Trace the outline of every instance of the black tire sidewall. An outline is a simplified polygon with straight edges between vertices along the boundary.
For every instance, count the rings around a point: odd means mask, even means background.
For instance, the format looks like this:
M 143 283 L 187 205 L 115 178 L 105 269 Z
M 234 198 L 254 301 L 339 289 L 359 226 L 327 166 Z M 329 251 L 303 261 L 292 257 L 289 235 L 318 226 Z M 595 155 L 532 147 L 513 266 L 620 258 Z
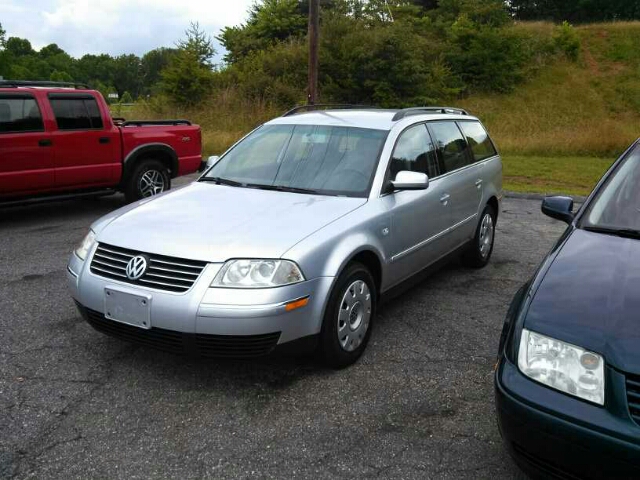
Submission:
M 337 369 L 346 367 L 356 362 L 365 350 L 370 338 L 373 329 L 377 307 L 377 294 L 376 285 L 372 275 L 366 267 L 359 263 L 350 263 L 339 276 L 331 292 L 324 315 L 322 327 L 320 348 L 324 362 L 329 366 Z M 347 352 L 339 345 L 336 321 L 341 300 L 347 287 L 356 280 L 363 280 L 367 285 L 371 294 L 372 304 L 372 310 L 368 329 L 362 342 L 353 352 Z
M 481 268 L 488 264 L 491 258 L 495 242 L 496 213 L 491 205 L 486 205 L 480 217 L 476 230 L 472 244 L 464 259 L 466 264 L 474 268 Z M 482 257 L 479 244 L 480 231 L 484 217 L 487 213 L 490 214 L 493 221 L 493 236 L 490 250 L 486 258 Z
M 171 185 L 169 172 L 165 166 L 160 161 L 151 159 L 140 161 L 134 168 L 125 186 L 125 194 L 127 201 L 131 202 L 139 200 L 143 198 L 152 198 L 150 197 L 142 197 L 141 193 L 139 190 L 139 183 L 143 174 L 150 170 L 156 170 L 160 172 L 163 177 L 165 185 L 164 191 L 169 190 Z

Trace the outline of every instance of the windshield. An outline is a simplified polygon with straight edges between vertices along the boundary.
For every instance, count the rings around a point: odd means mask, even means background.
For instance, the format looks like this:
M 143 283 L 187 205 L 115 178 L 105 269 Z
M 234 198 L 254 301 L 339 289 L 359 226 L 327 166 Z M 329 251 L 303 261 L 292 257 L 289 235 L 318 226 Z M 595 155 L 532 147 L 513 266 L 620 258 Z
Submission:
M 274 188 L 285 190 L 333 195 L 366 196 L 370 188 L 383 144 L 388 132 L 362 128 L 307 125 L 266 125 L 255 131 L 238 144 L 219 160 L 202 180 L 215 180 L 228 184 L 236 181 L 240 186 Z
M 597 228 L 617 230 L 640 230 L 640 148 L 636 147 L 626 157 L 609 178 L 597 196 L 591 203 L 583 219 L 582 226 L 586 228 Z

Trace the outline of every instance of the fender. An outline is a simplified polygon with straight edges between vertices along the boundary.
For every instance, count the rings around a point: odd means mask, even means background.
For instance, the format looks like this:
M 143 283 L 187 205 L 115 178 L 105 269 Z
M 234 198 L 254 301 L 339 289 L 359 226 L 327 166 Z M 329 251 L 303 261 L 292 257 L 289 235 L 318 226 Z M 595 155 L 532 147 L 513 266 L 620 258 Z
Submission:
M 169 167 L 171 171 L 171 176 L 175 178 L 177 176 L 179 167 L 178 156 L 174 149 L 169 145 L 162 143 L 148 143 L 134 148 L 125 158 L 123 164 L 124 176 L 129 173 L 132 167 L 138 159 L 144 156 L 153 156 L 153 154 L 160 154 L 161 157 L 169 159 Z

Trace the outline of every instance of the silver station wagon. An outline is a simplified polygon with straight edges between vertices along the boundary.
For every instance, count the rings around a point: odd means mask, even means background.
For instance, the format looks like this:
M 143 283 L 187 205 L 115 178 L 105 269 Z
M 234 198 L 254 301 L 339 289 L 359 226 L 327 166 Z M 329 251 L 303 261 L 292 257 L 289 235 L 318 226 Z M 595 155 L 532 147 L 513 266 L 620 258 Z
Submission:
M 210 157 L 207 171 L 195 182 L 179 190 L 148 198 L 110 213 L 94 223 L 83 242 L 70 257 L 67 282 L 81 314 L 97 330 L 122 339 L 171 352 L 193 354 L 202 357 L 256 357 L 279 351 L 318 351 L 329 366 L 340 368 L 355 362 L 363 352 L 371 335 L 380 296 L 398 291 L 395 287 L 459 253 L 470 267 L 483 267 L 491 256 L 502 191 L 502 162 L 481 121 L 462 110 L 442 107 L 424 107 L 399 110 L 332 108 L 298 108 L 257 128 L 220 157 Z

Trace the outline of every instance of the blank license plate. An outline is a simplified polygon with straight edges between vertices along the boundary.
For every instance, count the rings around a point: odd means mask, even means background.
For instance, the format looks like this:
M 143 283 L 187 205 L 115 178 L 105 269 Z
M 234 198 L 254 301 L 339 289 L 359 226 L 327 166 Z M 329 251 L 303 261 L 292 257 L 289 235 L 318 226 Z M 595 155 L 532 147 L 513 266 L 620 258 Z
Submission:
M 151 295 L 138 295 L 117 290 L 110 288 L 105 288 L 104 299 L 105 308 L 104 312 L 107 319 L 146 329 L 151 329 L 150 315 Z

